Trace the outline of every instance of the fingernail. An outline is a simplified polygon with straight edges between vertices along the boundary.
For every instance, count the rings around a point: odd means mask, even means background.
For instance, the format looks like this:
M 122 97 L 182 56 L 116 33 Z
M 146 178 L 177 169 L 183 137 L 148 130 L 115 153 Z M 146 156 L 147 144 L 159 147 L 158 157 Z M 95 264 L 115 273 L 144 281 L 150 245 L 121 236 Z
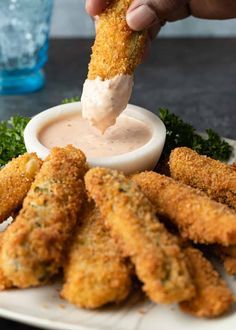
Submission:
M 91 15 L 91 9 L 92 5 L 91 7 L 91 1 L 90 0 L 86 0 L 85 4 L 85 8 L 87 12 Z
M 137 31 L 142 30 L 149 27 L 155 20 L 156 18 L 156 14 L 149 6 L 145 5 L 140 5 L 140 6 L 127 13 L 126 19 L 128 24 L 130 28 Z

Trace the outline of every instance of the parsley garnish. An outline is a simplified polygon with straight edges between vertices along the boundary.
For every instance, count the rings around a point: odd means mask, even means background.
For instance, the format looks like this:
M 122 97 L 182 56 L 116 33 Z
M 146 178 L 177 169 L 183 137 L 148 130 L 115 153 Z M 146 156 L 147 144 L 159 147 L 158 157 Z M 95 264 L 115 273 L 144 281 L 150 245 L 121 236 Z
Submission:
M 203 137 L 196 133 L 196 130 L 190 124 L 186 123 L 179 117 L 172 113 L 167 109 L 159 108 L 159 114 L 166 127 L 167 131 L 166 141 L 163 153 L 163 157 L 168 157 L 172 149 L 178 147 L 185 146 L 190 148 L 196 151 L 200 154 L 206 155 L 210 157 L 218 160 L 225 161 L 229 160 L 230 156 L 232 155 L 233 149 L 227 142 L 220 137 L 217 133 L 210 129 L 206 130 L 206 138 Z
M 76 97 L 66 98 L 62 100 L 62 104 L 64 104 L 76 102 L 80 101 L 80 98 L 78 96 L 74 96 Z
M 26 152 L 23 135 L 24 130 L 26 126 L 30 119 L 25 117 L 18 116 L 10 117 L 10 120 L 6 121 L 1 121 L 0 124 L 0 166 L 4 165 L 12 159 Z

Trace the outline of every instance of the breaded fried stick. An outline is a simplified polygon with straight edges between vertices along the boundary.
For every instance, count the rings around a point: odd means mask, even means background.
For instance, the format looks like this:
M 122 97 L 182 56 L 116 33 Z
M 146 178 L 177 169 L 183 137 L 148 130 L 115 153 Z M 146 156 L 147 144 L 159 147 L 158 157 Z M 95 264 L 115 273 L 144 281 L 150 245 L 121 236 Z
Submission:
M 130 292 L 131 284 L 131 267 L 122 256 L 117 245 L 111 237 L 109 231 L 104 226 L 104 222 L 97 208 L 96 209 L 91 202 L 85 209 L 80 218 L 76 233 L 75 232 L 74 241 L 70 249 L 64 269 L 64 278 L 65 282 L 61 294 L 68 301 L 80 307 L 93 309 L 112 302 L 118 303 L 126 298 Z
M 236 170 L 231 166 L 205 156 L 200 155 L 191 149 L 183 147 L 174 149 L 171 153 L 169 161 L 171 176 L 175 179 L 193 187 L 203 190 L 212 198 L 220 202 L 228 204 L 231 207 L 236 208 Z
M 2 247 L 3 239 L 4 232 L 0 232 L 0 291 L 10 288 L 13 286 L 11 281 L 7 279 L 3 272 L 2 267 L 1 255 L 1 251 Z
M 167 218 L 173 222 L 178 228 L 183 237 L 192 240 L 196 243 L 211 244 L 218 243 L 227 246 L 236 243 L 236 213 L 225 205 L 212 200 L 202 192 L 181 183 L 171 178 L 152 172 L 144 172 L 131 177 L 139 186 L 143 192 L 155 207 L 157 214 Z
M 187 262 L 193 283 L 196 289 L 196 295 L 189 300 L 180 303 L 180 307 L 185 311 L 195 316 L 209 318 L 216 317 L 228 312 L 233 302 L 233 296 L 226 282 L 221 277 L 212 264 L 198 248 L 192 246 L 190 242 L 177 235 L 180 244 L 187 258 Z
M 144 284 L 143 288 L 152 301 L 158 303 L 170 303 L 182 301 L 190 298 L 195 292 L 187 269 L 185 257 L 180 248 L 175 237 L 171 235 L 159 221 L 155 215 L 155 211 L 151 204 L 140 190 L 136 184 L 117 171 L 100 168 L 90 169 L 85 178 L 86 187 L 90 195 L 95 201 L 105 221 L 105 225 L 110 229 L 112 237 L 117 241 L 124 254 L 131 258 L 132 263 L 134 264 L 137 276 Z
M 217 256 L 218 256 L 223 263 L 224 267 L 224 268 L 229 275 L 236 275 L 236 245 L 232 245 L 227 247 L 220 246 L 216 246 L 212 247 L 211 251 Z
M 188 301 L 181 302 L 180 306 L 182 310 L 198 317 L 206 317 L 210 318 L 214 317 L 219 316 L 227 312 L 230 308 L 233 302 L 233 296 L 225 281 L 219 277 L 220 276 L 209 261 L 203 256 L 202 252 L 197 249 L 190 247 L 183 249 L 188 258 L 189 267 L 194 284 L 196 288 L 196 294 L 193 298 Z
M 236 163 L 234 163 L 230 165 L 232 169 L 236 171 Z
M 81 100 L 83 117 L 87 119 L 95 126 L 103 132 L 110 126 L 114 124 L 118 116 L 126 107 L 132 91 L 133 81 L 133 74 L 136 67 L 141 61 L 143 54 L 146 37 L 146 32 L 136 32 L 131 30 L 128 26 L 126 20 L 126 12 L 131 4 L 132 0 L 113 0 L 106 10 L 100 16 L 98 20 L 96 32 L 96 37 L 92 52 L 89 68 L 88 77 L 84 84 L 82 96 Z
M 9 162 L 5 167 L 0 170 L 0 222 L 5 220 L 21 207 L 23 201 L 42 164 L 41 160 L 33 153 L 25 153 L 25 154 Z
M 84 200 L 85 196 L 83 177 L 87 169 L 84 154 L 79 150 L 71 146 L 64 148 L 54 148 L 49 156 L 43 164 L 28 194 L 24 201 L 22 209 L 12 225 L 8 227 L 4 235 L 2 250 L 2 267 L 5 275 L 15 286 L 23 288 L 40 285 L 46 283 L 53 275 L 57 273 L 59 268 L 62 264 L 62 260 L 65 244 L 76 224 L 79 211 Z
M 232 276 L 235 276 L 236 274 L 236 259 L 235 257 L 227 256 L 227 255 L 222 258 L 224 258 L 223 261 L 224 268 L 227 273 Z

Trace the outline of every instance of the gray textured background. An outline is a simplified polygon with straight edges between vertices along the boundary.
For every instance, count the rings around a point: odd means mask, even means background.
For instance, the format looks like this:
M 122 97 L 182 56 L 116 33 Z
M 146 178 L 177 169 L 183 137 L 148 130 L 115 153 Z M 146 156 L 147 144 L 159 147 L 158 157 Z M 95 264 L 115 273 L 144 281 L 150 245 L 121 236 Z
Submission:
M 93 24 L 90 18 L 86 13 L 84 9 L 85 0 L 54 0 L 55 2 L 52 24 L 52 28 L 51 32 L 52 36 L 61 37 L 88 37 L 94 34 Z M 216 36 L 236 36 L 236 19 L 224 21 L 212 21 L 189 18 L 179 22 L 168 24 L 164 27 L 161 33 L 161 36 L 175 36 L 179 37 L 196 36 L 194 37 L 201 36 L 207 37 Z

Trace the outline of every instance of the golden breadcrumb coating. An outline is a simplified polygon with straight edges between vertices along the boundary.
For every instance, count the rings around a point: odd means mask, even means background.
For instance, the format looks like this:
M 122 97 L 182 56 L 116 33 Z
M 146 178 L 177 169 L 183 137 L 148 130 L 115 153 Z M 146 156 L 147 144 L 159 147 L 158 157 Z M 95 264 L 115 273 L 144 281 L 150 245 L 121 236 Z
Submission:
M 64 285 L 61 294 L 65 299 L 79 307 L 94 309 L 102 306 L 108 303 L 114 302 L 118 303 L 126 298 L 130 292 L 131 284 L 131 267 L 122 256 L 117 245 L 111 237 L 108 231 L 104 226 L 104 222 L 97 208 L 91 203 L 90 203 L 79 218 L 79 223 L 75 234 L 73 243 L 70 249 L 64 268 Z
M 222 262 L 223 262 L 224 268 L 229 275 L 236 275 L 236 245 L 232 245 L 227 247 L 219 246 L 213 246 L 211 250 L 215 255 L 219 257 Z
M 229 256 L 225 256 L 223 262 L 224 268 L 225 270 L 229 275 L 234 276 L 236 275 L 236 258 L 231 257 Z
M 21 207 L 23 201 L 42 164 L 41 160 L 33 153 L 26 153 L 11 161 L 4 167 L 0 171 L 0 222 L 5 220 Z
M 225 205 L 212 200 L 204 193 L 181 183 L 171 178 L 152 172 L 144 172 L 133 176 L 132 180 L 134 180 L 139 186 L 143 192 L 155 207 L 157 214 L 165 217 L 172 221 L 178 228 L 182 236 L 191 240 L 196 243 L 211 244 L 218 243 L 226 246 L 236 243 L 236 213 Z
M 198 317 L 206 317 L 210 318 L 222 315 L 228 311 L 232 305 L 233 301 L 233 296 L 225 281 L 219 277 L 220 276 L 209 261 L 203 256 L 202 252 L 198 250 L 191 247 L 189 247 L 184 250 L 188 258 L 189 267 L 193 280 L 193 282 L 196 288 L 196 296 L 190 300 L 179 303 L 182 310 L 191 314 Z
M 130 258 L 135 267 L 137 276 L 144 285 L 143 288 L 152 301 L 158 303 L 171 303 L 189 299 L 195 292 L 187 269 L 185 257 L 180 248 L 175 237 L 171 235 L 157 219 L 154 208 L 135 183 L 130 180 L 116 170 L 112 170 L 100 168 L 93 168 L 85 175 L 85 181 L 86 187 L 90 195 L 95 201 L 104 219 L 106 226 L 110 229 L 112 237 L 116 240 L 124 254 Z
M 2 266 L 1 259 L 1 250 L 3 239 L 4 232 L 0 232 L 0 291 L 5 290 L 12 287 L 13 286 L 11 281 L 7 279 L 3 272 L 2 268 L 1 264 Z
M 112 78 L 117 75 L 124 74 L 132 75 L 137 65 L 141 62 L 143 55 L 144 47 L 146 40 L 146 32 L 136 32 L 131 30 L 128 26 L 126 20 L 126 13 L 132 0 L 114 0 L 104 12 L 99 17 L 97 25 L 95 42 L 92 51 L 91 60 L 89 66 L 88 79 L 93 80 L 100 76 L 103 80 Z
M 23 203 L 23 207 L 13 224 L 9 226 L 4 234 L 2 249 L 2 266 L 5 276 L 11 280 L 15 286 L 24 288 L 44 284 L 57 272 L 62 263 L 62 258 L 65 244 L 76 224 L 79 211 L 85 198 L 85 194 L 83 178 L 87 168 L 85 157 L 81 151 L 71 146 L 64 148 L 53 148 L 50 155 L 44 162 L 28 194 Z
M 236 163 L 234 163 L 230 165 L 233 170 L 236 170 Z
M 183 147 L 174 149 L 171 153 L 169 161 L 171 176 L 175 179 L 193 187 L 200 189 L 207 193 L 210 197 L 231 207 L 236 208 L 236 172 L 234 167 L 208 157 L 200 155 L 191 149 Z

